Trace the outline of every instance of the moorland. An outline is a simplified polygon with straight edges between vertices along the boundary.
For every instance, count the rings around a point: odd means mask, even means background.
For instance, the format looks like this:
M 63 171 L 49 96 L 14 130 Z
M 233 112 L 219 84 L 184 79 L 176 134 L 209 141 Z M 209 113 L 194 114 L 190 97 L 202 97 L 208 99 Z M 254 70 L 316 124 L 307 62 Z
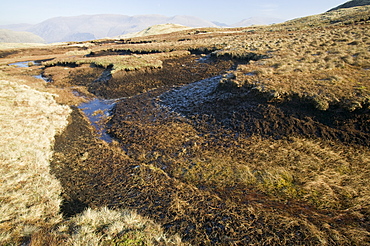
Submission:
M 1 165 L 0 239 L 4 245 L 267 245 L 370 245 L 370 113 L 370 5 L 336 10 L 272 25 L 241 28 L 204 28 L 188 29 L 170 33 L 121 39 L 102 39 L 85 42 L 72 42 L 49 45 L 0 49 L 1 108 Z M 98 110 L 94 113 L 101 116 L 100 123 L 113 140 L 109 142 L 103 141 L 79 105 L 96 98 L 116 100 L 110 112 Z M 27 62 L 25 67 L 8 65 L 16 62 Z M 41 74 L 45 80 L 32 77 Z

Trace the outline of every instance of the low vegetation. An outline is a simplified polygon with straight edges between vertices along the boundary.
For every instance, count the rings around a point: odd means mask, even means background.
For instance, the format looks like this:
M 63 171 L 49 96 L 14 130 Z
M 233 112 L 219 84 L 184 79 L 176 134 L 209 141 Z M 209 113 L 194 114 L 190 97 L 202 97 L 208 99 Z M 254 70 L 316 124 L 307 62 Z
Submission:
M 78 66 L 84 64 L 91 64 L 100 67 L 107 68 L 111 68 L 113 73 L 120 71 L 130 71 L 142 69 L 147 68 L 151 69 L 158 68 L 162 68 L 162 63 L 161 59 L 184 56 L 189 54 L 189 52 L 183 51 L 175 51 L 167 53 L 161 53 L 154 55 L 142 55 L 120 56 L 105 56 L 90 58 L 81 57 L 81 58 L 72 57 L 68 58 L 56 59 L 49 61 L 43 63 L 44 66 L 54 66 L 58 65 L 63 66 Z
M 363 6 L 332 11 L 319 15 L 302 18 L 275 25 L 228 29 L 209 28 L 189 29 L 167 34 L 66 44 L 50 47 L 30 47 L 22 50 L 10 49 L 2 51 L 0 80 L 2 145 L 1 168 L 0 236 L 3 244 L 56 245 L 233 245 L 239 244 L 274 245 L 368 245 L 370 241 L 370 188 L 369 119 L 370 101 L 370 7 Z M 108 99 L 117 98 L 114 108 L 102 123 L 114 139 L 111 144 L 100 140 L 81 110 L 73 106 L 96 97 Z M 25 69 L 5 65 L 14 61 L 40 61 Z M 48 83 L 30 77 L 40 73 L 52 80 Z

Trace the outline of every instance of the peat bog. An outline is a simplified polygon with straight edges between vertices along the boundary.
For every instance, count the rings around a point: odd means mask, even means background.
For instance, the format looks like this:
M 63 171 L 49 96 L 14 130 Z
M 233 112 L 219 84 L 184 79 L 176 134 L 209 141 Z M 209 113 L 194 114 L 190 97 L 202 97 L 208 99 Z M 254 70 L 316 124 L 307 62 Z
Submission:
M 101 122 L 113 141 L 108 143 L 100 139 L 98 133 L 77 104 L 71 105 L 72 110 L 66 130 L 55 138 L 54 153 L 51 164 L 52 173 L 60 182 L 63 188 L 61 209 L 64 217 L 68 218 L 90 208 L 132 209 L 160 224 L 167 234 L 180 236 L 184 244 L 201 245 L 366 245 L 370 243 L 369 164 L 370 123 L 367 70 L 362 69 L 370 54 L 363 54 L 363 60 L 343 65 L 344 56 L 327 58 L 328 67 L 310 60 L 313 56 L 301 47 L 291 51 L 305 53 L 304 61 L 319 66 L 317 78 L 308 88 L 303 86 L 296 90 L 295 76 L 308 77 L 314 72 L 282 70 L 282 65 L 268 65 L 271 60 L 294 59 L 287 48 L 299 44 L 292 37 L 306 37 L 307 45 L 315 42 L 304 35 L 321 35 L 330 40 L 338 39 L 338 35 L 362 39 L 356 43 L 358 50 L 369 48 L 368 22 L 360 21 L 351 25 L 358 33 L 347 33 L 349 23 L 320 25 L 314 22 L 295 29 L 292 24 L 229 30 L 225 32 L 213 29 L 188 30 L 175 33 L 124 40 L 101 40 L 41 49 L 31 48 L 24 52 L 38 60 L 49 59 L 53 50 L 55 59 L 43 63 L 40 67 L 43 75 L 51 80 L 46 87 L 69 90 L 85 100 L 102 99 L 117 99 L 112 110 Z M 122 57 L 136 61 L 137 67 L 114 69 L 115 64 L 108 64 Z M 345 74 L 353 72 L 361 83 L 349 89 L 345 85 Z M 1 59 L 20 61 L 20 52 L 3 51 Z M 286 79 L 291 89 L 280 90 L 275 78 Z M 326 79 L 337 68 L 343 77 L 330 80 Z M 336 48 L 352 52 L 347 46 L 347 42 L 336 42 Z M 354 93 L 344 96 L 342 90 L 333 90 L 341 85 Z M 103 66 L 86 59 L 104 59 Z M 350 110 L 345 106 L 356 101 L 358 105 Z M 316 97 L 310 96 L 316 89 L 323 93 Z M 16 74 L 13 67 L 4 72 Z M 25 75 L 30 72 L 25 69 L 18 73 Z M 317 45 L 318 49 L 326 49 L 324 45 Z M 326 107 L 318 107 L 317 103 L 324 103 Z

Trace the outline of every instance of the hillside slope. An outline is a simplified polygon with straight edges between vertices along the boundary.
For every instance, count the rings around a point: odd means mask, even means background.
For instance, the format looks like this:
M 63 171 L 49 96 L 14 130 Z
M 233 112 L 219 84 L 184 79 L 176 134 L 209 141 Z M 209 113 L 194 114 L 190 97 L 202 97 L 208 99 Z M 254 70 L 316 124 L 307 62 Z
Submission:
M 147 28 L 139 32 L 126 34 L 125 35 L 121 35 L 116 38 L 118 38 L 122 39 L 123 38 L 142 37 L 146 36 L 153 35 L 165 34 L 188 29 L 191 29 L 191 27 L 175 24 L 161 24 L 159 25 L 155 25 Z
M 353 1 L 349 1 L 343 4 L 329 10 L 328 12 L 338 10 L 338 9 L 349 8 L 360 6 L 370 5 L 370 0 L 351 0 Z
M 38 36 L 30 32 L 21 32 L 3 29 L 0 29 L 0 42 L 9 43 L 45 43 L 45 40 Z

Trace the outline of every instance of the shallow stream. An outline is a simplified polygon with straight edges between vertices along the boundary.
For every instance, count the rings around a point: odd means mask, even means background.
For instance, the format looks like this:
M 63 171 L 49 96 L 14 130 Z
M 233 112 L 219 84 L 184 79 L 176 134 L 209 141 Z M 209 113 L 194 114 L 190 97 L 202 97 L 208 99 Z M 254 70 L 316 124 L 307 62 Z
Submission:
M 40 62 L 34 61 L 25 61 L 23 62 L 19 62 L 8 64 L 10 66 L 14 66 L 24 68 L 30 67 L 30 65 L 35 66 L 40 66 L 41 64 Z M 38 75 L 32 76 L 38 79 L 41 79 L 47 82 L 51 82 L 50 79 L 49 79 L 45 77 L 42 74 Z
M 9 64 L 7 65 L 12 66 L 22 67 L 24 68 L 29 67 L 30 64 L 41 64 L 34 61 L 25 61 L 23 62 L 18 62 Z
M 83 112 L 90 121 L 91 125 L 97 130 L 99 134 L 101 139 L 109 143 L 112 142 L 113 138 L 107 134 L 105 127 L 105 120 L 110 116 L 110 112 L 113 107 L 118 99 L 114 99 L 108 100 L 95 98 L 87 102 L 82 103 L 77 107 L 83 111 Z M 30 65 L 41 65 L 41 63 L 34 61 L 25 61 L 23 62 L 19 62 L 8 64 L 10 66 L 15 66 L 25 68 L 30 67 Z M 39 79 L 42 79 L 47 82 L 51 82 L 52 81 L 41 74 L 32 76 Z
M 116 99 L 106 100 L 96 98 L 92 100 L 84 103 L 82 103 L 78 106 L 83 112 L 90 121 L 91 125 L 97 130 L 99 134 L 101 139 L 109 143 L 112 142 L 113 138 L 106 132 L 105 123 L 110 114 L 111 109 L 113 108 L 117 100 L 119 100 L 120 99 Z

